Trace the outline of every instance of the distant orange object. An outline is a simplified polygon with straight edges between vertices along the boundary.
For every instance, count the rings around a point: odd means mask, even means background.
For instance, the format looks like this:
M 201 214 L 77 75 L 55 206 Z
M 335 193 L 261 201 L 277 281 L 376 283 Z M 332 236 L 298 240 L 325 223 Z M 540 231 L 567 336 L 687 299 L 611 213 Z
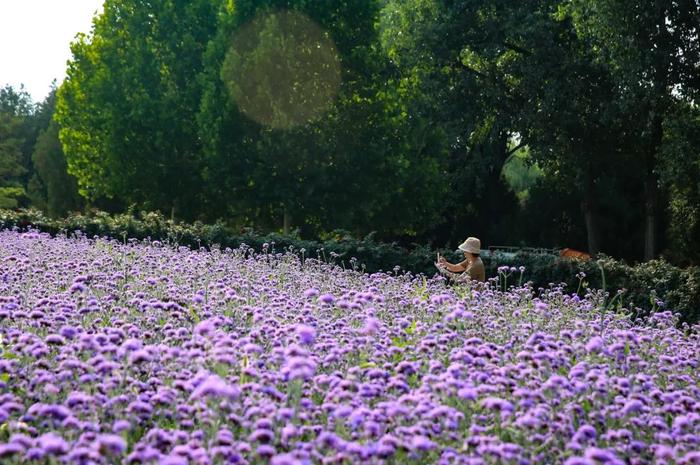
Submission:
M 560 258 L 576 259 L 584 261 L 588 261 L 591 260 L 591 255 L 587 253 L 579 251 L 569 248 L 564 248 L 560 253 Z

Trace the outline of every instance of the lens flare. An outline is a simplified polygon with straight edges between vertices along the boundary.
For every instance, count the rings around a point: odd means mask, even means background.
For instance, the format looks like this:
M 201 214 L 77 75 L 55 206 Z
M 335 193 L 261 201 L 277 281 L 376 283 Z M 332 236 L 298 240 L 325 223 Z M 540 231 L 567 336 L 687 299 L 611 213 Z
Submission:
M 307 123 L 322 115 L 333 103 L 341 82 L 341 68 L 336 47 L 328 32 L 301 13 L 287 10 L 279 10 L 261 14 L 245 25 L 235 34 L 222 66 L 222 78 L 228 88 L 230 95 L 244 114 L 261 124 L 275 128 L 284 129 Z

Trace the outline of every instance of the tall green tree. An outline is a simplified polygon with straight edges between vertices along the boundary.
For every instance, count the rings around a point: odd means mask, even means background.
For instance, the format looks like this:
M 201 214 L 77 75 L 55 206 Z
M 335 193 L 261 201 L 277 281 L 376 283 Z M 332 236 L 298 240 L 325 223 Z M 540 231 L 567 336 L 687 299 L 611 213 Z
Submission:
M 0 89 L 0 113 L 9 117 L 13 122 L 8 125 L 6 119 L 6 129 L 11 126 L 11 133 L 6 133 L 6 137 L 19 142 L 19 150 L 18 161 L 22 168 L 22 172 L 15 180 L 24 188 L 32 172 L 31 154 L 39 129 L 40 120 L 44 115 L 33 101 L 30 95 L 22 85 L 17 89 L 9 84 Z
M 22 86 L 17 90 L 9 84 L 0 89 L 0 208 L 14 208 L 27 205 L 26 188 L 26 179 L 31 167 L 31 162 L 27 153 L 29 145 L 33 144 L 30 120 L 35 110 L 34 104 L 29 94 Z
M 411 111 L 411 116 L 431 121 L 445 130 L 449 146 L 447 169 L 443 175 L 443 183 L 450 187 L 444 198 L 442 216 L 446 220 L 433 230 L 434 236 L 453 243 L 469 233 L 484 236 L 491 244 L 507 240 L 508 236 L 506 223 L 514 218 L 518 200 L 510 191 L 502 175 L 503 165 L 518 148 L 511 143 L 518 138 L 513 123 L 518 107 L 517 96 L 513 94 L 511 83 L 501 74 L 486 70 L 502 66 L 499 50 L 515 53 L 502 35 L 503 28 L 499 24 L 504 18 L 496 13 L 495 2 L 422 0 L 396 0 L 387 2 L 382 14 L 382 42 L 390 57 L 402 70 L 403 79 L 418 87 L 423 97 L 417 100 Z
M 697 106 L 689 104 L 678 104 L 666 118 L 664 126 L 664 138 L 660 155 L 659 173 L 662 184 L 669 192 L 668 208 L 669 212 L 669 242 L 664 249 L 666 255 L 679 264 L 700 264 L 700 110 Z
M 12 85 L 7 84 L 2 88 L 0 88 L 0 113 L 7 114 L 17 117 L 26 117 L 32 114 L 34 110 L 34 104 L 30 95 L 22 85 L 19 89 L 15 89 Z
M 609 191 L 615 187 L 605 184 L 611 172 L 618 172 L 630 161 L 625 150 L 624 132 L 621 128 L 623 111 L 616 98 L 616 84 L 605 66 L 597 62 L 589 41 L 578 36 L 569 16 L 563 13 L 560 2 L 541 2 L 532 13 L 530 22 L 521 31 L 520 40 L 522 52 L 501 71 L 507 75 L 513 76 L 515 92 L 522 98 L 515 127 L 530 149 L 533 158 L 556 183 L 562 192 L 568 191 L 578 196 L 586 231 L 587 249 L 592 254 L 615 251 L 616 244 L 605 241 L 604 214 L 606 198 L 621 194 Z
M 215 188 L 213 205 L 244 222 L 252 221 L 263 227 L 298 227 L 310 234 L 341 228 L 360 234 L 375 230 L 386 232 L 416 232 L 435 218 L 435 206 L 440 190 L 437 178 L 441 148 L 439 130 L 423 127 L 417 140 L 411 140 L 410 128 L 420 126 L 410 121 L 405 111 L 406 99 L 395 90 L 391 66 L 379 45 L 375 25 L 382 3 L 374 0 L 320 2 L 242 1 L 223 11 L 218 37 L 209 47 L 205 94 L 199 120 L 207 155 L 207 184 Z M 294 42 L 294 34 L 275 27 L 253 29 L 254 35 L 250 37 L 251 24 L 274 24 L 291 11 L 310 19 L 334 45 L 340 72 L 340 80 L 332 101 L 314 117 L 290 124 L 284 122 L 299 114 L 299 107 L 287 107 L 287 102 L 299 102 L 301 93 L 274 99 L 274 88 L 304 88 L 303 73 L 296 74 L 295 67 L 305 65 L 306 58 L 298 58 L 299 47 L 292 47 L 286 55 L 281 44 Z M 268 113 L 275 115 L 276 121 L 253 121 L 246 113 L 246 100 L 251 94 L 271 96 Z M 291 79 L 276 86 L 268 82 L 280 76 L 256 72 L 254 65 L 269 62 L 289 71 L 283 75 Z M 327 92 L 328 81 L 321 79 L 315 82 L 321 95 Z M 244 54 L 237 47 L 243 39 L 250 43 Z M 249 79 L 255 84 L 235 82 Z
M 59 127 L 59 136 L 67 159 L 69 172 L 77 178 L 81 194 L 92 201 L 102 198 L 117 199 L 122 205 L 133 204 L 190 219 L 196 216 L 201 195 L 200 144 L 194 122 L 202 91 L 196 77 L 201 71 L 204 48 L 215 31 L 218 2 L 173 0 L 106 0 L 102 14 L 95 18 L 91 35 L 80 35 L 71 47 L 73 57 L 68 66 L 67 78 L 59 90 L 56 117 Z
M 9 114 L 5 113 L 0 113 L 0 208 L 14 208 L 18 207 L 25 196 L 25 190 L 21 182 L 21 178 L 27 172 L 22 163 L 22 155 L 21 148 L 23 141 L 16 136 L 22 123 L 20 119 Z
M 68 212 L 82 209 L 83 201 L 78 192 L 77 180 L 67 172 L 68 168 L 58 135 L 59 131 L 57 123 L 51 119 L 54 113 L 56 100 L 56 88 L 54 87 L 48 96 L 40 105 L 35 117 L 37 126 L 45 125 L 40 131 L 33 149 L 32 158 L 33 172 L 27 187 L 27 191 L 34 207 L 40 208 L 51 216 L 56 217 L 65 216 Z
M 677 102 L 696 102 L 700 85 L 697 65 L 700 61 L 700 35 L 698 4 L 693 0 L 668 1 L 662 0 L 571 0 L 565 5 L 571 13 L 579 35 L 591 41 L 599 62 L 611 71 L 620 93 L 618 98 L 630 120 L 625 126 L 634 134 L 629 150 L 635 154 L 643 172 L 645 219 L 644 259 L 652 259 L 656 254 L 658 225 L 661 214 L 659 203 L 659 164 L 664 142 L 664 121 L 670 116 Z
M 631 94 L 627 91 L 640 85 L 621 80 L 615 64 L 603 58 L 612 56 L 611 47 L 597 35 L 583 28 L 582 24 L 600 25 L 608 21 L 596 15 L 613 14 L 596 10 L 595 1 L 538 0 L 515 2 L 472 0 L 449 2 L 438 0 L 395 0 L 387 3 L 384 16 L 384 41 L 392 58 L 399 62 L 409 75 L 414 75 L 428 96 L 428 110 L 433 118 L 453 131 L 453 168 L 464 173 L 462 178 L 453 178 L 453 192 L 460 192 L 453 201 L 470 202 L 474 220 L 487 217 L 492 225 L 509 212 L 487 207 L 490 199 L 499 199 L 498 205 L 506 205 L 494 191 L 482 193 L 467 181 L 474 176 L 492 186 L 502 186 L 500 175 L 502 166 L 519 146 L 528 146 L 531 156 L 550 179 L 547 185 L 578 196 L 581 214 L 587 233 L 587 249 L 594 254 L 602 250 L 615 253 L 620 244 L 604 217 L 617 215 L 635 206 L 637 189 L 628 189 L 634 179 L 642 179 L 654 164 L 638 163 L 640 149 L 650 132 L 640 133 L 639 114 L 645 114 L 642 93 Z M 624 34 L 634 34 L 626 28 L 608 30 L 622 52 L 626 48 Z M 634 53 L 643 55 L 653 44 L 639 44 Z M 638 25 L 637 37 L 653 25 L 643 24 L 636 18 Z M 631 79 L 644 83 L 644 73 L 632 73 Z M 611 173 L 621 172 L 621 182 L 611 182 Z M 693 29 L 685 25 L 681 28 L 687 36 Z M 591 7 L 586 16 L 581 12 L 584 7 Z M 680 74 L 691 77 L 687 70 Z

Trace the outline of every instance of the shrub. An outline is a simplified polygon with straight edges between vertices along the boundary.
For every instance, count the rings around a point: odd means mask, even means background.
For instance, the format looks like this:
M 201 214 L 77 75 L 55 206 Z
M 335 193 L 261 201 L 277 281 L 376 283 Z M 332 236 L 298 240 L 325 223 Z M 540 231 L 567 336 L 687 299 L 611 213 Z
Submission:
M 86 214 L 74 214 L 59 220 L 52 220 L 36 210 L 0 210 L 0 228 L 33 228 L 56 235 L 61 233 L 69 235 L 81 230 L 87 237 L 104 236 L 122 239 L 148 239 L 192 247 L 210 247 L 216 244 L 223 248 L 238 248 L 243 244 L 257 251 L 277 252 L 291 250 L 302 255 L 336 263 L 340 266 L 369 272 L 386 271 L 404 271 L 431 276 L 435 274 L 434 264 L 436 251 L 426 246 L 416 246 L 410 249 L 400 247 L 393 243 L 376 242 L 371 234 L 361 240 L 339 232 L 322 241 L 312 241 L 276 234 L 257 234 L 251 231 L 235 231 L 220 222 L 210 225 L 197 222 L 192 224 L 176 223 L 155 212 L 128 213 L 113 215 L 94 210 Z M 508 255 L 495 253 L 483 258 L 488 276 L 500 278 L 505 285 L 531 281 L 535 289 L 545 289 L 563 282 L 568 292 L 582 292 L 587 287 L 606 290 L 611 294 L 609 299 L 630 309 L 634 316 L 642 317 L 662 306 L 680 314 L 680 320 L 691 324 L 700 321 L 700 267 L 676 268 L 664 260 L 655 260 L 633 266 L 606 256 L 591 262 L 563 260 L 556 256 L 544 254 L 522 254 Z M 441 250 L 442 254 L 455 261 L 461 258 L 452 251 Z

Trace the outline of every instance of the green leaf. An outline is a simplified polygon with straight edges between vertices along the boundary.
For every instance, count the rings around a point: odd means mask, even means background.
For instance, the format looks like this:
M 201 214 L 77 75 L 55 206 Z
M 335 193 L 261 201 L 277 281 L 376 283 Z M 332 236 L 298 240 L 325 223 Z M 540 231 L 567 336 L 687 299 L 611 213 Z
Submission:
M 414 320 L 408 328 L 406 328 L 406 330 L 407 334 L 412 335 L 413 335 L 416 330 L 417 326 L 417 322 Z

